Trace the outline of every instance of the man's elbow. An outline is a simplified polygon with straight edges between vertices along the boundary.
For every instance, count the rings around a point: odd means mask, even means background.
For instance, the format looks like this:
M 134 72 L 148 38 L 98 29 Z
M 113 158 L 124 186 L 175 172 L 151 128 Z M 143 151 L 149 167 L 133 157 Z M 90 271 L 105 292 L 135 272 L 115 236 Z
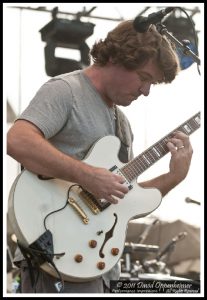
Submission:
M 16 134 L 14 134 L 12 129 L 11 128 L 7 134 L 7 154 L 12 157 L 16 156 L 15 155 L 16 150 L 17 152 L 18 147 L 17 143 L 18 141 L 17 137 L 14 135 Z
M 7 154 L 16 160 L 19 161 L 20 157 L 24 156 L 25 154 L 26 149 L 25 145 L 24 136 L 23 132 L 22 132 L 14 125 L 15 126 L 11 127 L 7 134 Z

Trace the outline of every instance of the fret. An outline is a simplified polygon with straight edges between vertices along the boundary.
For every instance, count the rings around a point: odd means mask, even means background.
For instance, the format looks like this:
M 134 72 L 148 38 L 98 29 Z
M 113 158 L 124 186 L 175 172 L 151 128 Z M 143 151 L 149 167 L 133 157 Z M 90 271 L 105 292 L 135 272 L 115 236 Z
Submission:
M 192 125 L 193 129 L 194 132 L 200 125 L 200 119 L 196 117 L 196 118 L 191 120 Z
M 128 164 L 124 166 L 121 170 L 122 174 L 130 181 L 134 178 L 136 177 L 137 171 L 135 168 L 136 167 L 132 164 Z
M 189 123 L 190 123 L 192 128 L 192 132 L 194 132 L 200 125 L 200 123 L 197 123 L 196 119 L 192 119 Z
M 140 157 L 139 160 L 139 161 L 145 170 L 146 167 L 148 167 L 148 165 L 143 158 L 144 157 Z
M 168 136 L 168 138 L 164 138 L 164 140 L 159 142 L 159 143 L 161 146 L 163 150 L 163 152 L 162 152 L 164 156 L 168 151 L 169 151 L 167 145 L 168 141 L 171 136 Z
M 153 163 L 152 161 L 152 157 L 148 155 L 149 154 L 144 152 L 143 154 L 138 157 L 140 159 L 138 160 L 144 163 L 144 170 L 145 170 Z
M 147 158 L 150 163 L 150 166 L 153 162 L 153 159 L 151 155 L 150 156 L 150 152 L 149 154 L 146 150 L 145 153 L 144 151 L 142 155 L 139 156 L 143 156 L 143 155 Z
M 191 132 L 195 131 L 194 130 L 194 125 L 195 127 L 194 123 L 195 125 L 194 120 L 191 120 L 187 123 L 191 129 Z
M 129 182 L 133 180 L 143 173 L 143 172 L 151 166 L 157 161 L 169 152 L 167 145 L 168 140 L 172 137 L 172 136 L 175 131 L 179 131 L 183 132 L 188 135 L 192 133 L 200 127 L 200 112 L 182 124 L 163 138 L 143 152 L 138 156 L 128 163 L 123 167 L 120 170 L 129 181 Z
M 160 146 L 158 142 L 155 146 L 155 147 L 158 152 L 160 157 L 162 154 L 162 148 L 161 150 Z
M 153 147 L 152 149 L 158 157 L 160 157 L 160 153 L 157 151 L 156 147 Z
M 140 161 L 135 161 L 133 162 L 135 163 L 130 165 L 131 169 L 133 169 L 133 173 L 135 173 L 136 175 L 137 167 L 142 170 L 144 171 L 144 167 L 142 166 L 143 165 L 138 162 Z
M 164 144 L 160 142 L 161 143 L 157 143 L 156 147 L 161 155 L 163 155 L 165 153 L 166 149 L 166 144 Z
M 192 133 L 193 132 L 193 128 L 191 123 L 189 122 L 188 122 L 185 127 L 185 129 L 186 127 L 188 131 L 189 129 L 189 133 Z
M 196 116 L 195 119 L 192 120 L 195 121 L 197 124 L 198 126 L 199 124 L 198 128 L 200 125 L 200 117 Z
M 191 133 L 191 130 L 188 124 L 185 124 L 182 128 L 185 132 L 187 134 Z
M 136 170 L 135 165 L 131 164 L 132 165 L 128 166 L 129 171 L 130 175 L 130 179 L 132 176 L 132 179 L 135 175 L 136 177 Z
M 142 162 L 143 162 L 141 155 L 140 157 L 138 157 L 135 163 L 138 168 L 135 170 L 138 170 L 138 173 L 139 175 L 145 171 L 148 167 L 148 165 L 144 164 L 144 166 Z M 136 178 L 137 176 L 137 171 L 136 173 Z
M 184 128 L 181 126 L 177 128 L 176 131 L 180 131 L 186 134 L 188 134 L 185 129 L 186 128 Z
M 142 156 L 149 166 L 151 163 L 148 159 L 146 159 L 148 158 L 144 155 Z
M 154 152 L 153 147 L 151 147 L 151 149 L 149 151 L 150 155 L 151 154 L 153 158 L 153 162 L 155 162 L 157 160 L 157 156 L 155 150 Z
M 145 170 L 147 166 L 142 159 L 142 157 L 140 156 L 138 157 L 137 158 L 135 161 L 138 166 L 143 170 Z
M 128 173 L 127 176 L 128 181 L 131 182 L 135 177 L 136 179 L 137 175 L 130 173 Z
M 152 151 L 151 153 L 151 148 L 149 149 L 147 155 L 148 153 L 150 158 L 151 156 L 151 160 L 152 162 L 156 161 L 155 156 L 154 158 Z
M 197 123 L 195 119 L 191 119 L 193 120 L 189 121 L 190 125 L 192 129 L 192 131 L 194 131 L 194 127 L 197 126 Z
M 140 157 L 138 157 L 133 160 L 133 163 L 129 163 L 127 164 L 121 169 L 129 180 L 131 180 L 136 177 L 137 177 L 137 174 L 138 170 L 141 170 L 141 174 L 144 170 L 145 171 L 146 168 L 140 163 L 139 158 Z

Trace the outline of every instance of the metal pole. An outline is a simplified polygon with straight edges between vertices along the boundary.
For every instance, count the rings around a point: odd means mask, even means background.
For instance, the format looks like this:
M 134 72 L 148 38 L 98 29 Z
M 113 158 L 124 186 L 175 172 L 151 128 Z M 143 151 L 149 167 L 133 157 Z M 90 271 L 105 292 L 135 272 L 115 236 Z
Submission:
M 91 10 L 90 10 L 88 14 L 88 12 L 84 12 L 72 13 L 60 11 L 58 11 L 58 14 L 71 15 L 75 17 L 87 17 L 97 19 L 107 20 L 112 21 L 122 21 L 125 19 L 121 18 L 112 18 L 106 17 L 94 16 L 90 16 L 89 14 Z M 31 7 L 26 7 L 12 6 L 8 7 L 10 8 L 14 8 L 23 9 L 39 11 L 44 12 L 52 13 L 52 10 L 47 9 L 44 7 L 33 8 Z

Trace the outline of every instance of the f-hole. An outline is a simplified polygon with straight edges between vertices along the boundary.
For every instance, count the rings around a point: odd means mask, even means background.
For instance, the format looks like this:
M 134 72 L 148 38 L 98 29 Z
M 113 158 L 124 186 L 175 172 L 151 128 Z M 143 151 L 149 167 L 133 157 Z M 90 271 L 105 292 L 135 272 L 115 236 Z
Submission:
M 105 238 L 103 243 L 100 249 L 99 254 L 100 257 L 103 258 L 105 257 L 104 253 L 102 252 L 104 247 L 106 243 L 113 235 L 114 229 L 117 223 L 118 219 L 117 215 L 114 213 L 115 220 L 113 225 L 109 231 L 105 233 Z

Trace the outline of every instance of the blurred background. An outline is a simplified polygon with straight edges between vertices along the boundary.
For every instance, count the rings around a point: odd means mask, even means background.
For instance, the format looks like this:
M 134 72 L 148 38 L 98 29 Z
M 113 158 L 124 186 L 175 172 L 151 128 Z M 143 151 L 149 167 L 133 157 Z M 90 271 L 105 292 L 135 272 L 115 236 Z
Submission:
M 199 280 L 203 265 L 199 263 L 203 253 L 202 243 L 204 215 L 204 142 L 203 138 L 204 84 L 203 58 L 204 52 L 204 3 L 181 3 L 180 7 L 187 13 L 189 17 L 178 8 L 164 18 L 163 23 L 171 34 L 175 36 L 179 41 L 188 40 L 187 46 L 200 58 L 201 62 L 199 67 L 190 56 L 184 55 L 181 49 L 177 48 L 180 59 L 182 70 L 172 84 L 152 86 L 149 98 L 141 97 L 129 107 L 121 108 L 129 118 L 134 134 L 134 151 L 135 157 L 197 113 L 201 111 L 201 127 L 191 137 L 191 141 L 194 151 L 191 167 L 187 178 L 164 198 L 161 204 L 153 213 L 146 217 L 131 221 L 127 230 L 126 250 L 123 255 L 122 264 L 123 277 L 132 278 L 141 274 L 171 274 L 171 276 L 181 276 Z M 16 118 L 26 107 L 42 84 L 53 76 L 83 68 L 90 64 L 88 57 L 90 47 L 97 41 L 106 37 L 107 33 L 123 20 L 133 19 L 137 16 L 146 16 L 167 7 L 162 4 L 132 3 L 43 3 L 10 3 L 3 5 L 3 70 L 4 140 L 6 144 L 6 133 Z M 16 244 L 12 237 L 13 231 L 7 219 L 7 204 L 9 191 L 14 180 L 21 170 L 19 164 L 6 154 L 5 146 L 4 175 L 4 233 L 7 256 L 7 265 L 5 265 L 10 283 L 6 283 L 8 292 L 12 290 L 16 270 L 11 262 Z M 168 171 L 170 154 L 167 155 L 147 170 L 138 178 L 138 182 L 161 174 Z M 168 2 L 167 6 L 176 6 Z

